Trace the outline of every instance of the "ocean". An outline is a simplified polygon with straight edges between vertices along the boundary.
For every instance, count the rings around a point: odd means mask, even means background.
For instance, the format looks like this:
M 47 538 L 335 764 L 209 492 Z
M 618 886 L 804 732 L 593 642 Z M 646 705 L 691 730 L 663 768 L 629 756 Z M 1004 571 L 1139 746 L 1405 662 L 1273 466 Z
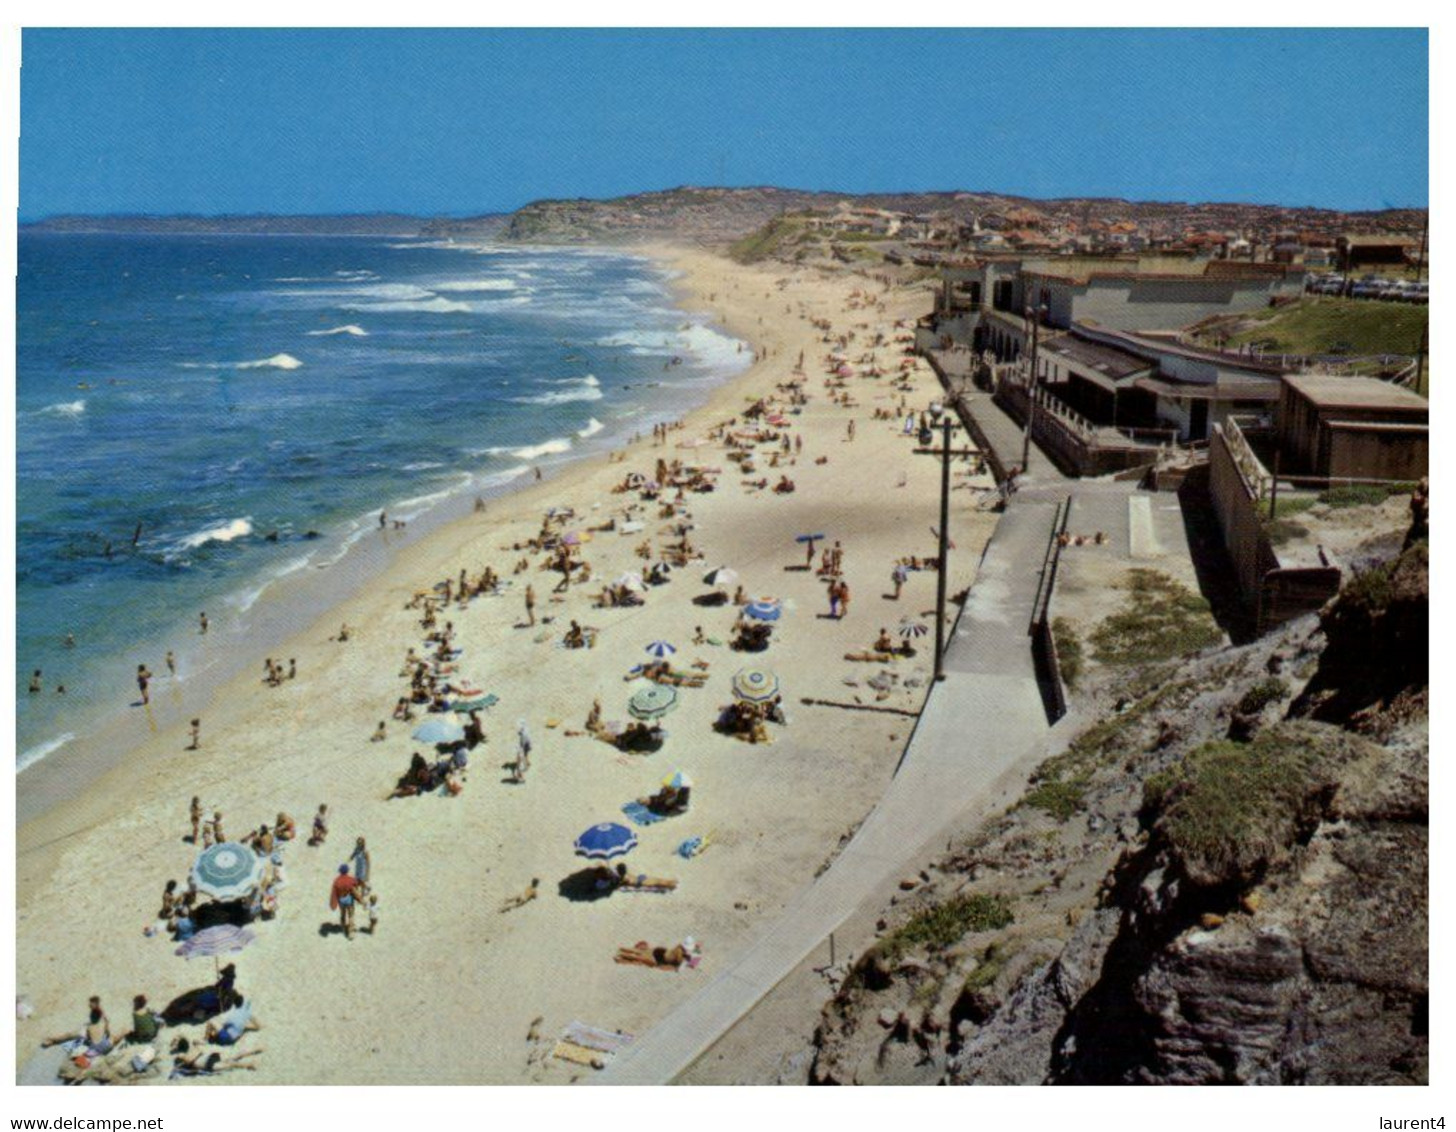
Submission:
M 643 257 L 589 249 L 491 247 L 373 237 L 171 237 L 21 234 L 17 291 L 17 770 L 97 732 L 135 699 L 138 663 L 167 679 L 163 656 L 174 650 L 182 682 L 216 661 L 220 641 L 246 643 L 258 597 L 342 564 L 377 525 L 380 509 L 414 527 L 458 513 L 465 500 L 497 493 L 674 417 L 752 361 L 748 347 L 673 303 L 669 273 Z M 211 623 L 204 642 L 197 618 L 205 610 Z M 43 691 L 26 691 L 37 668 Z

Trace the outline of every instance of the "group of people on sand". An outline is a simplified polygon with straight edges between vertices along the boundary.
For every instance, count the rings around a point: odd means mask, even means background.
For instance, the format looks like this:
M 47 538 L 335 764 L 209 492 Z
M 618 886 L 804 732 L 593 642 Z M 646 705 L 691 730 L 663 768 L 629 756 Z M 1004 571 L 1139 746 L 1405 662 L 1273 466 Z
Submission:
M 357 840 L 349 861 L 339 865 L 330 888 L 329 907 L 340 914 L 339 926 L 346 939 L 352 941 L 356 931 L 358 911 L 362 906 L 367 915 L 367 930 L 371 937 L 376 933 L 379 919 L 379 900 L 371 885 L 372 863 L 365 839 L 362 835 Z
M 788 723 L 781 696 L 775 696 L 772 700 L 760 703 L 737 700 L 721 709 L 715 728 L 722 733 L 739 738 L 754 744 L 771 742 L 767 726 L 771 722 L 784 726 Z
M 297 674 L 297 660 L 291 657 L 286 670 L 281 662 L 269 657 L 264 660 L 264 683 L 271 687 L 277 687 L 287 680 L 295 679 Z

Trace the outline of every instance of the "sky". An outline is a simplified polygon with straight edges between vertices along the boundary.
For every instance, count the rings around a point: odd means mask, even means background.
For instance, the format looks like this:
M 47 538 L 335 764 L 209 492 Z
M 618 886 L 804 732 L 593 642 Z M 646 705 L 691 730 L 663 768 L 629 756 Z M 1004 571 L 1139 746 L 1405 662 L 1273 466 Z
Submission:
M 1239 201 L 1356 209 L 1426 205 L 1428 189 L 1428 69 L 1425 30 L 520 31 L 27 29 L 22 38 L 20 219 L 65 213 L 329 213 L 391 211 L 444 216 L 509 211 L 535 199 L 612 196 L 682 185 L 765 185 L 842 191 L 985 190 L 1036 197 L 1116 196 L 1142 200 Z

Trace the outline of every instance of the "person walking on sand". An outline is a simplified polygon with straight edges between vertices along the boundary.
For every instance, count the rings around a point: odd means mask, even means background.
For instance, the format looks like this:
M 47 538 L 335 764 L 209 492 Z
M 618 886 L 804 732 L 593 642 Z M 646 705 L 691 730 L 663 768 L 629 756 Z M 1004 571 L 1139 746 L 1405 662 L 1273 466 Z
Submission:
M 188 750 L 197 751 L 200 747 L 200 718 L 193 718 L 190 724 L 190 744 Z
M 209 623 L 207 615 L 204 610 L 199 615 L 200 634 L 205 635 L 208 631 Z
M 191 825 L 191 844 L 198 845 L 200 838 L 203 813 L 203 809 L 198 796 L 194 796 L 191 801 L 189 814 Z
M 365 837 L 357 837 L 356 843 L 350 861 L 353 870 L 353 874 L 361 886 L 367 888 L 370 882 L 371 864 L 370 856 L 366 846 Z
M 137 670 L 136 681 L 139 688 L 141 698 L 140 703 L 145 706 L 149 704 L 149 685 L 152 675 L 144 664 L 139 664 Z
M 313 820 L 312 831 L 308 844 L 313 847 L 323 846 L 328 834 L 328 827 L 327 804 L 321 804 Z
M 341 864 L 338 868 L 338 873 L 331 886 L 330 897 L 330 908 L 340 913 L 340 927 L 347 939 L 352 940 L 355 926 L 355 908 L 359 886 L 358 880 L 349 874 L 349 864 Z
M 903 563 L 897 563 L 892 571 L 893 599 L 898 600 L 900 599 L 903 586 L 908 577 L 908 572 Z
M 177 674 L 175 657 L 173 651 L 167 650 L 165 657 L 165 663 L 171 678 L 175 679 Z
M 379 517 L 379 528 L 384 530 L 387 526 L 387 514 L 385 510 L 381 510 Z
M 840 609 L 839 586 L 837 581 L 831 581 L 828 587 L 827 594 L 829 605 L 829 618 L 838 620 L 840 616 Z
M 525 782 L 525 774 L 529 768 L 532 743 L 525 720 L 521 718 L 518 722 L 518 755 L 513 771 L 513 782 L 520 783 Z
M 840 580 L 838 584 L 839 594 L 839 616 L 841 620 L 847 615 L 850 603 L 850 588 L 846 580 Z
M 524 600 L 528 621 L 528 625 L 533 627 L 536 623 L 535 614 L 535 607 L 536 599 L 533 587 L 528 583 L 525 592 Z

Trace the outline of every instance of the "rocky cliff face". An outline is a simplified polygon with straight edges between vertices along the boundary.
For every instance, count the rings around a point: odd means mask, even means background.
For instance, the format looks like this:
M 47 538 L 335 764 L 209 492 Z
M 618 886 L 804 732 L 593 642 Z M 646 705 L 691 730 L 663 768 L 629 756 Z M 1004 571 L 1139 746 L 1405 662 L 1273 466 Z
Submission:
M 1099 753 L 1086 791 L 1075 810 L 1022 804 L 924 875 L 930 879 L 888 913 L 878 945 L 859 961 L 823 1014 L 809 1078 L 824 1083 L 1208 1083 L 1411 1084 L 1427 1080 L 1428 970 L 1427 917 L 1427 553 L 1420 543 L 1372 574 L 1357 576 L 1325 611 L 1254 645 L 1218 651 L 1147 676 L 1112 716 L 1077 741 Z M 948 900 L 993 894 L 1007 902 L 1012 922 L 928 946 L 903 946 Z

